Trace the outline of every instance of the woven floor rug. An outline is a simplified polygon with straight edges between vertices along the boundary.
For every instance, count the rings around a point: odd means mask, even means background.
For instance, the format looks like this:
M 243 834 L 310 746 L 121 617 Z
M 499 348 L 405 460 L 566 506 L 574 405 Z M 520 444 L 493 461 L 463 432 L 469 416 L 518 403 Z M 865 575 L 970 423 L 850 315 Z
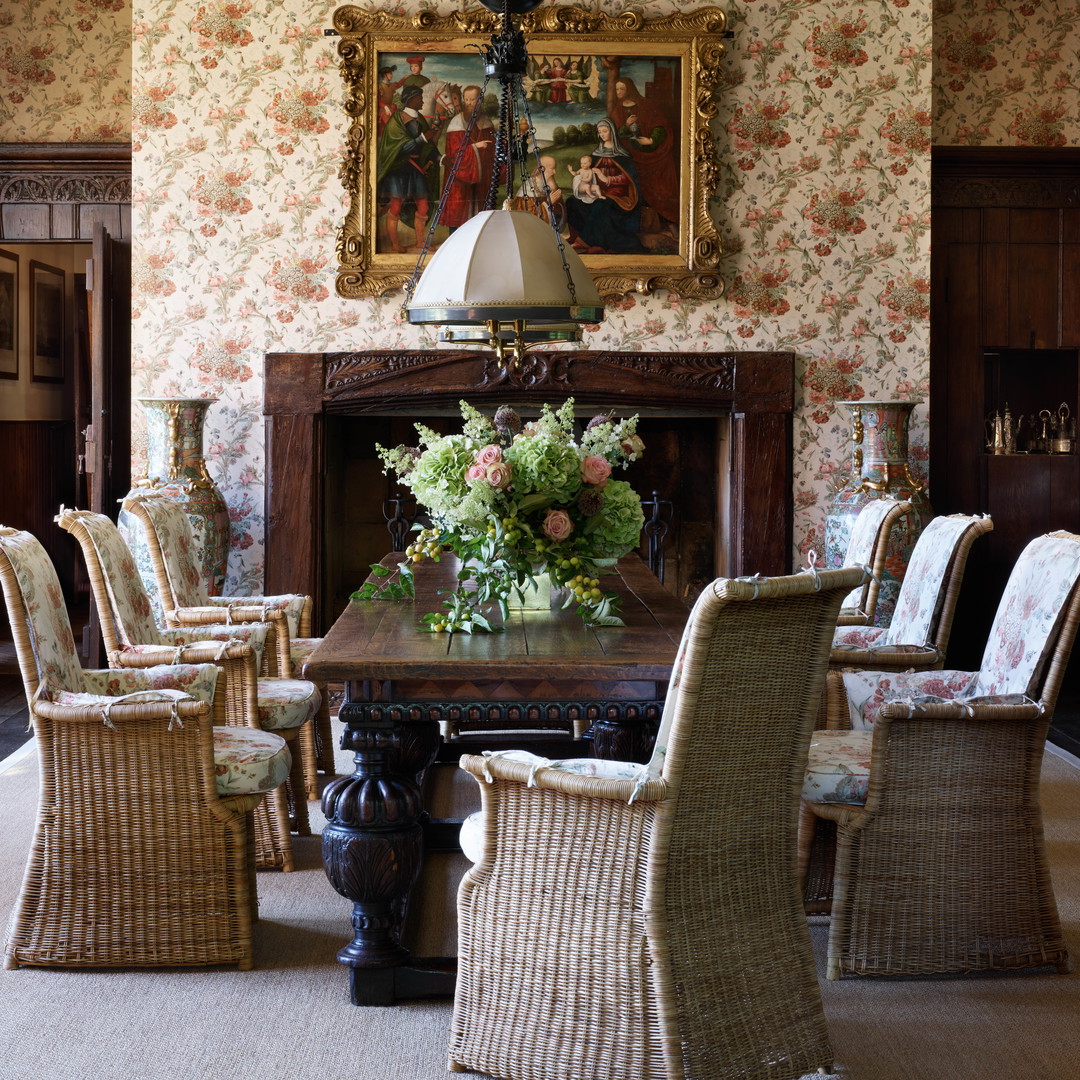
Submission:
M 357 1009 L 348 1003 L 344 972 L 333 956 L 349 935 L 349 906 L 327 883 L 321 865 L 318 836 L 298 840 L 298 869 L 292 874 L 260 873 L 261 915 L 255 971 L 72 972 L 28 969 L 0 972 L 0 1080 L 347 1080 L 444 1080 L 448 1002 L 418 1002 L 387 1009 Z M 853 979 L 821 986 L 841 1080 L 1049 1080 L 1080 1075 L 1080 974 L 909 981 Z M 1048 754 L 1044 769 L 1043 795 L 1050 855 L 1061 913 L 1074 954 L 1080 960 L 1080 770 Z M 30 841 L 36 798 L 36 760 L 33 754 L 0 775 L 0 798 L 5 824 L 0 836 L 0 927 L 16 898 Z M 459 866 L 433 866 L 432 895 L 451 890 Z M 429 912 L 418 919 L 431 940 L 453 933 L 453 924 Z M 820 965 L 827 931 L 825 919 L 814 919 L 810 928 Z M 313 803 L 313 827 L 323 824 Z

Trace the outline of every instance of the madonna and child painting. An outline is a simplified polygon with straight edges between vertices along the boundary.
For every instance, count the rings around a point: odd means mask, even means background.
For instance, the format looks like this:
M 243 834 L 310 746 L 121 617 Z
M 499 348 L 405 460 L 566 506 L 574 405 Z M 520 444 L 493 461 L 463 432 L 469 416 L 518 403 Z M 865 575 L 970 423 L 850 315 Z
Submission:
M 531 170 L 514 193 L 526 201 L 548 190 L 560 232 L 578 253 L 592 255 L 677 254 L 680 247 L 680 210 L 684 203 L 680 173 L 681 60 L 677 57 L 569 55 L 565 52 L 531 55 L 523 85 L 536 142 L 522 129 Z M 443 210 L 431 244 L 433 250 L 473 215 L 486 207 L 494 169 L 499 86 L 493 82 L 484 90 L 478 79 L 476 55 L 434 52 L 423 54 L 379 52 L 375 195 L 377 211 L 377 253 L 411 253 L 419 250 L 438 203 L 446 194 Z

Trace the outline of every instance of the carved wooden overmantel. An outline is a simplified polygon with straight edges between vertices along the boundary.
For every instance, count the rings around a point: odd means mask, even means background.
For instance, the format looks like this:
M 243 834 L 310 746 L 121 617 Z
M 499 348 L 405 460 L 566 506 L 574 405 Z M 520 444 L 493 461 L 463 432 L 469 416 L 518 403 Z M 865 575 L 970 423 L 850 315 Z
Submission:
M 324 421 L 329 414 L 422 415 L 455 410 L 462 398 L 481 408 L 507 403 L 536 406 L 573 397 L 578 404 L 658 416 L 729 416 L 731 440 L 729 498 L 721 513 L 726 530 L 729 574 L 790 573 L 792 538 L 792 414 L 794 397 L 793 354 L 774 352 L 695 353 L 644 353 L 589 351 L 531 352 L 518 369 L 501 367 L 492 354 L 476 351 L 372 351 L 343 353 L 271 353 L 266 355 L 264 413 L 266 420 L 266 583 L 268 592 L 298 591 L 318 596 L 323 532 L 323 477 L 330 463 L 325 461 Z

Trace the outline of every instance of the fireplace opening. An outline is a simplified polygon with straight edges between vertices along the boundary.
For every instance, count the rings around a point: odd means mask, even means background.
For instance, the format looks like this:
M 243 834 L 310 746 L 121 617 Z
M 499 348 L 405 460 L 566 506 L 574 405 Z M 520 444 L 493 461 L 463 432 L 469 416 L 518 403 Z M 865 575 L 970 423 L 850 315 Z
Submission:
M 658 537 L 650 546 L 648 530 L 643 531 L 639 553 L 673 594 L 690 602 L 707 582 L 727 570 L 724 524 L 718 508 L 724 505 L 730 466 L 727 417 L 678 415 L 641 415 L 637 430 L 645 444 L 645 453 L 616 477 L 630 482 L 644 502 L 647 523 L 652 515 L 652 501 L 660 500 Z M 441 434 L 460 430 L 461 420 L 456 411 L 422 416 L 328 415 L 325 427 L 326 464 L 323 513 L 323 610 L 339 613 L 368 574 L 369 566 L 395 547 L 386 515 L 394 513 L 388 501 L 401 496 L 407 514 L 415 510 L 407 491 L 383 471 L 375 446 L 417 445 L 415 423 L 420 422 Z M 538 414 L 538 409 L 521 406 L 520 413 L 526 417 Z M 578 409 L 578 418 L 585 423 L 592 412 Z

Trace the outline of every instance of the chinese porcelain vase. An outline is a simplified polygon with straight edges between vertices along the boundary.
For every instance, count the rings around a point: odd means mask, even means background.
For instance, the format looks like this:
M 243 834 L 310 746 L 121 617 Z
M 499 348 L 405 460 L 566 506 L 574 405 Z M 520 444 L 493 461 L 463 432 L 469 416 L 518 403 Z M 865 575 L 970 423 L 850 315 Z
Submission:
M 912 410 L 922 399 L 904 401 L 855 401 L 837 402 L 850 410 L 852 426 L 851 476 L 827 506 L 825 537 L 825 566 L 832 568 L 843 565 L 852 523 L 864 505 L 873 499 L 884 498 L 904 499 L 912 503 L 912 511 L 892 533 L 874 624 L 888 626 L 913 546 L 920 532 L 933 515 L 924 487 L 913 476 L 908 458 L 909 423 Z
M 192 524 L 196 541 L 202 552 L 204 570 L 210 595 L 220 595 L 224 584 L 229 546 L 230 525 L 227 507 L 221 491 L 208 472 L 203 448 L 204 426 L 207 409 L 217 398 L 138 398 L 144 409 L 147 428 L 147 472 L 145 478 L 135 482 L 134 489 L 151 490 L 165 494 L 182 505 Z

